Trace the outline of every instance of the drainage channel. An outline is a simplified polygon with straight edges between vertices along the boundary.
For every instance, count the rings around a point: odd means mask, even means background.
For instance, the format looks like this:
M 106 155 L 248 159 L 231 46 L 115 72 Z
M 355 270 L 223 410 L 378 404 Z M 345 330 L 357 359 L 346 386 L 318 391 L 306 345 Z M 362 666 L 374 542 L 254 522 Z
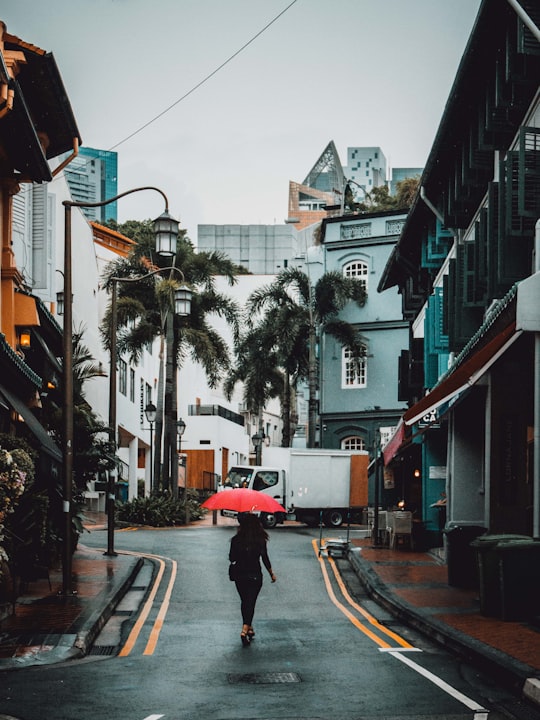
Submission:
M 122 625 L 137 613 L 146 596 L 152 581 L 154 569 L 152 562 L 145 560 L 134 581 L 95 640 L 88 655 L 93 656 L 112 656 L 118 653 L 122 640 Z

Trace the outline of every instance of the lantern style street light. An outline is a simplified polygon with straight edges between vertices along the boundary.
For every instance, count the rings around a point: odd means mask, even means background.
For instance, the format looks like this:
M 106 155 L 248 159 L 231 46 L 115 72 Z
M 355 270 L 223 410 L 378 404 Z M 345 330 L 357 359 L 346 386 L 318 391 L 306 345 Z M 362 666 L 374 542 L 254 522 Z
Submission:
M 72 572 L 72 486 L 73 464 L 73 344 L 72 247 L 72 215 L 71 211 L 73 207 L 102 207 L 132 193 L 149 190 L 157 192 L 162 196 L 165 202 L 165 210 L 160 218 L 167 217 L 167 233 L 164 223 L 159 225 L 159 234 L 156 234 L 156 242 L 161 243 L 155 247 L 158 255 L 162 249 L 167 253 L 176 253 L 176 243 L 179 224 L 168 212 L 168 198 L 158 187 L 144 186 L 126 191 L 112 198 L 99 202 L 63 201 L 65 212 L 64 255 L 64 297 L 63 352 L 64 392 L 63 405 L 63 513 L 64 517 L 63 560 L 62 564 L 63 584 L 61 594 L 67 597 L 73 595 Z M 109 472 L 108 493 L 109 504 L 108 521 L 108 549 L 106 554 L 114 554 L 112 535 L 114 531 L 114 476 Z M 111 425 L 109 416 L 109 431 L 115 440 L 116 431 Z M 116 367 L 111 365 L 111 378 L 116 378 Z
M 256 459 L 256 465 L 261 465 L 262 457 L 262 443 L 265 437 L 264 431 L 260 430 L 252 436 L 252 442 L 255 449 Z
M 153 489 L 153 430 L 155 419 L 156 421 L 157 410 L 156 406 L 150 401 L 146 406 L 144 410 L 146 419 L 150 426 L 150 488 Z
M 116 434 L 117 430 L 116 426 L 117 394 L 116 384 L 117 378 L 116 374 L 117 362 L 117 283 L 135 283 L 157 274 L 168 271 L 178 273 L 181 277 L 183 283 L 185 279 L 182 271 L 174 266 L 169 267 L 157 269 L 144 275 L 124 278 L 120 277 L 112 277 L 108 280 L 112 283 L 111 292 L 111 317 L 109 342 L 110 346 L 110 365 L 111 369 L 109 383 L 109 425 L 116 447 L 117 441 Z M 187 285 L 183 284 L 174 289 L 174 306 L 175 314 L 179 316 L 186 316 L 190 314 L 192 292 Z M 109 487 L 108 538 L 108 546 L 106 555 L 114 555 L 114 487 Z

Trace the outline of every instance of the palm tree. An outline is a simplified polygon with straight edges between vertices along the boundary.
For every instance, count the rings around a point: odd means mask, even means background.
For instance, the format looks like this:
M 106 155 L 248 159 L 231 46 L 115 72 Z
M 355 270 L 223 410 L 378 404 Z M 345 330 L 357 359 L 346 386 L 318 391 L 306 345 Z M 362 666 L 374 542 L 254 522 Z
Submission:
M 140 278 L 140 282 L 119 283 L 117 309 L 117 345 L 119 353 L 127 353 L 137 362 L 143 349 L 156 338 L 160 337 L 160 377 L 158 387 L 155 444 L 158 449 L 163 441 L 163 477 L 160 479 L 160 454 L 155 452 L 155 485 L 177 494 L 176 422 L 177 418 L 177 371 L 189 355 L 203 366 L 211 387 L 215 387 L 230 365 L 229 350 L 226 342 L 210 323 L 210 316 L 217 315 L 225 319 L 236 337 L 238 333 L 238 307 L 230 298 L 215 289 L 215 275 L 227 276 L 230 285 L 234 284 L 237 268 L 228 258 L 217 252 L 195 253 L 192 245 L 184 236 L 179 237 L 176 258 L 170 264 L 180 269 L 187 283 L 194 291 L 189 318 L 177 318 L 171 310 L 171 288 L 178 284 L 176 276 L 164 277 L 152 273 L 162 261 L 153 266 L 153 236 L 141 233 L 141 240 L 129 257 L 109 264 L 104 274 L 105 286 L 110 288 L 113 277 Z M 111 318 L 109 308 L 102 323 L 101 330 L 105 346 L 109 347 Z
M 283 394 L 284 380 L 276 350 L 274 336 L 266 332 L 261 322 L 260 326 L 252 326 L 238 338 L 235 347 L 236 362 L 230 369 L 224 384 L 224 391 L 226 396 L 230 401 L 235 385 L 239 382 L 243 383 L 243 403 L 258 416 L 258 428 L 262 431 L 262 415 L 263 409 L 269 400 Z M 244 317 L 245 326 L 249 328 L 249 317 Z
M 291 380 L 293 388 L 301 380 L 308 380 L 309 396 L 308 447 L 314 447 L 317 416 L 317 365 L 316 348 L 318 335 L 329 334 L 343 345 L 351 349 L 353 357 L 361 358 L 365 351 L 354 325 L 340 319 L 339 314 L 349 301 L 354 301 L 359 308 L 364 305 L 367 297 L 364 285 L 355 279 L 346 277 L 337 272 L 327 272 L 312 286 L 308 275 L 298 268 L 288 268 L 280 273 L 273 282 L 253 292 L 248 301 L 249 315 L 257 317 L 264 315 L 265 321 L 258 328 L 273 338 L 275 354 L 288 379 L 287 386 Z M 290 418 L 284 418 L 286 428 L 290 424 Z

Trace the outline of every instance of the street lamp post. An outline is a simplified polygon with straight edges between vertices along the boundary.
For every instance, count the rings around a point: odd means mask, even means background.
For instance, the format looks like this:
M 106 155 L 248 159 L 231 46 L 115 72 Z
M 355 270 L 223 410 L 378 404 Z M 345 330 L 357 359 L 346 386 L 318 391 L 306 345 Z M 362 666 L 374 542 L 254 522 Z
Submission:
M 175 272 L 180 275 L 183 283 L 185 279 L 182 271 L 174 266 L 160 268 L 141 276 L 129 277 L 111 277 L 111 304 L 110 343 L 110 364 L 109 407 L 109 425 L 116 447 L 116 401 L 117 397 L 116 384 L 117 354 L 117 283 L 121 282 L 130 283 L 135 283 L 157 274 L 167 271 Z M 190 313 L 192 291 L 183 284 L 174 290 L 174 311 L 176 315 L 185 316 Z M 110 482 L 108 490 L 109 499 L 108 522 L 108 542 L 107 555 L 114 555 L 114 503 L 115 499 L 114 484 Z
M 178 231 L 178 223 L 169 215 L 167 196 L 158 188 L 151 186 L 143 186 L 126 191 L 112 198 L 99 202 L 63 201 L 65 212 L 64 256 L 64 312 L 63 335 L 63 361 L 64 383 L 63 414 L 63 497 L 62 507 L 64 517 L 63 560 L 62 566 L 63 584 L 61 594 L 67 597 L 74 594 L 72 582 L 72 507 L 73 441 L 73 344 L 72 308 L 73 304 L 72 287 L 72 215 L 71 211 L 73 207 L 101 207 L 135 192 L 151 190 L 159 193 L 165 201 L 165 212 L 155 221 L 156 241 L 161 242 L 160 247 L 156 246 L 158 254 L 163 247 L 167 254 L 175 253 L 176 249 L 175 243 Z M 107 554 L 114 555 L 113 543 L 114 521 L 114 477 L 109 472 L 108 496 L 113 498 L 109 503 L 108 520 L 108 545 Z M 111 364 L 110 378 L 116 380 L 116 365 Z M 110 423 L 109 431 L 116 444 L 116 430 Z M 176 226 L 176 235 L 173 240 L 172 235 Z
M 150 426 L 150 487 L 152 491 L 154 486 L 153 477 L 153 429 L 156 418 L 157 409 L 155 405 L 150 401 L 146 406 L 144 410 L 146 419 Z
M 178 450 L 178 462 L 181 462 L 182 437 L 185 431 L 186 427 L 185 421 L 181 418 L 179 418 L 176 423 L 176 429 L 179 441 Z M 188 495 L 187 472 L 187 467 L 185 467 L 184 472 L 184 500 L 185 522 L 186 525 L 189 524 L 189 516 Z
M 252 441 L 255 449 L 256 461 L 255 459 L 256 465 L 261 465 L 262 457 L 262 443 L 265 436 L 263 431 L 259 430 L 257 433 L 252 436 Z

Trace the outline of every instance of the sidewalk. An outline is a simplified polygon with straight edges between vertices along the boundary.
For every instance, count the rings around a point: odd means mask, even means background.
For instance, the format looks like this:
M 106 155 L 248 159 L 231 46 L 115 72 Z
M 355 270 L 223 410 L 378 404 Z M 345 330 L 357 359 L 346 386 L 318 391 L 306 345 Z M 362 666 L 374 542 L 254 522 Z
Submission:
M 408 625 L 420 631 L 485 671 L 507 687 L 512 689 L 540 706 L 540 625 L 524 622 L 511 622 L 481 615 L 478 591 L 448 586 L 448 568 L 435 554 L 427 552 L 413 552 L 404 548 L 391 549 L 373 546 L 371 539 L 351 540 L 351 548 L 348 556 L 352 566 L 365 587 L 369 595 Z
M 540 627 L 523 622 L 508 622 L 480 615 L 478 592 L 449 586 L 446 565 L 433 554 L 402 549 L 374 548 L 369 538 L 351 540 L 348 556 L 351 565 L 371 596 L 407 624 L 419 630 L 490 674 L 501 683 L 540 706 Z M 142 560 L 133 556 L 119 554 L 115 559 L 81 545 L 74 554 L 73 565 L 75 597 L 67 600 L 57 596 L 62 582 L 61 568 L 51 573 L 51 591 L 46 579 L 31 583 L 27 593 L 16 602 L 16 613 L 0 623 L 0 670 L 57 662 L 87 654 L 93 642 L 136 576 Z M 235 525 L 237 521 L 217 516 L 217 526 Z M 212 512 L 204 519 L 189 526 L 213 525 Z M 91 527 L 97 529 L 102 518 L 95 516 Z

